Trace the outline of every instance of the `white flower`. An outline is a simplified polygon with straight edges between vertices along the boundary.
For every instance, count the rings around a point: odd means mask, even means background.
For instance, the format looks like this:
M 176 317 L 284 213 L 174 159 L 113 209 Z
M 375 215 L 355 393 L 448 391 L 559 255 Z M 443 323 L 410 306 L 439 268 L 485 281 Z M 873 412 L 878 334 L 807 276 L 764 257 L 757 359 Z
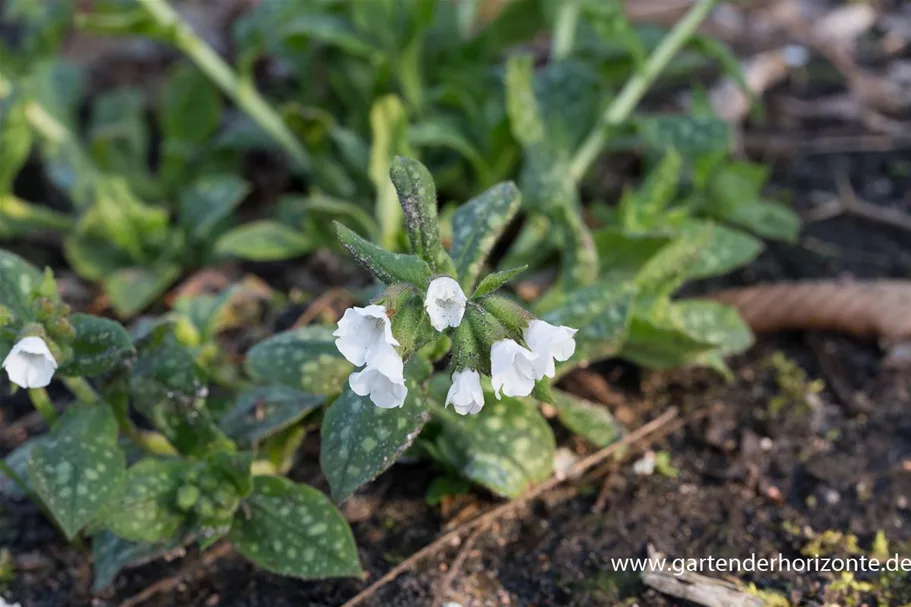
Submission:
M 5 369 L 11 382 L 23 388 L 42 388 L 47 386 L 50 382 L 58 365 L 44 340 L 35 336 L 30 336 L 22 339 L 12 348 L 0 367 Z
M 433 280 L 428 287 L 424 305 L 433 327 L 438 331 L 442 331 L 449 327 L 459 327 L 465 311 L 467 298 L 456 281 L 449 277 L 440 277 Z
M 338 324 L 338 328 L 332 335 L 337 337 L 336 346 L 346 359 L 357 366 L 367 365 L 376 366 L 384 360 L 399 356 L 394 349 L 399 343 L 392 334 L 391 321 L 387 315 L 385 305 L 369 305 L 363 308 L 355 307 L 347 309 Z
M 456 412 L 461 415 L 472 414 L 478 414 L 484 405 L 484 396 L 480 381 L 480 375 L 476 370 L 466 369 L 457 371 L 452 374 L 452 384 L 446 397 L 445 406 L 452 404 Z
M 377 368 L 369 366 L 362 371 L 353 373 L 349 376 L 349 384 L 352 390 L 360 396 L 370 396 L 371 401 L 377 406 L 383 408 L 394 408 L 403 406 L 407 393 L 407 388 L 401 373 L 397 376 L 390 377 Z
M 534 363 L 534 379 L 540 379 L 546 376 L 552 379 L 555 375 L 555 360 L 563 362 L 569 359 L 575 351 L 575 346 L 574 336 L 577 330 L 566 326 L 555 326 L 538 319 L 532 321 L 522 334 L 531 351 L 538 356 Z
M 538 356 L 511 339 L 505 339 L 495 342 L 491 349 L 491 377 L 496 396 L 500 400 L 500 389 L 506 396 L 528 396 L 533 390 L 535 381 L 534 372 L 534 364 Z

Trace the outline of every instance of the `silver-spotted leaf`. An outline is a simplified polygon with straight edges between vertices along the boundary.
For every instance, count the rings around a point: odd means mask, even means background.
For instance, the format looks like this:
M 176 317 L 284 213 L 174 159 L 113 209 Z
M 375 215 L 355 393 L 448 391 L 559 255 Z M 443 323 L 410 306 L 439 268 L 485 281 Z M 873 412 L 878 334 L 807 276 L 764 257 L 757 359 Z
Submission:
M 241 554 L 263 568 L 274 573 L 308 579 L 321 579 L 335 577 L 358 577 L 362 574 L 355 542 L 348 524 L 328 498 L 314 488 L 277 477 L 259 476 L 254 479 L 253 491 L 236 514 L 228 538 Z
M 425 287 L 432 274 L 431 267 L 423 260 L 416 256 L 390 252 L 371 243 L 336 221 L 337 232 L 342 245 L 359 264 L 376 278 L 385 284 L 390 285 L 402 282 L 413 284 L 421 288 Z
M 405 223 L 412 252 L 429 263 L 434 271 L 445 272 L 452 272 L 452 262 L 441 246 L 436 191 L 432 176 L 426 167 L 415 159 L 398 156 L 393 160 L 390 170 L 390 177 L 397 193 L 404 215 Z
M 550 427 L 534 406 L 520 400 L 506 397 L 499 401 L 488 391 L 485 395 L 486 405 L 480 414 L 461 417 L 453 415 L 447 417 L 436 443 L 440 456 L 463 475 L 502 496 L 513 498 L 520 495 L 533 485 L 548 478 L 552 472 L 555 443 Z
M 337 502 L 343 501 L 360 486 L 372 480 L 393 464 L 396 460 L 411 444 L 429 418 L 426 400 L 416 384 L 408 382 L 408 394 L 403 408 L 385 409 L 375 406 L 368 397 L 357 396 L 348 386 L 327 410 L 323 418 L 320 462 L 323 472 L 329 483 L 333 499 Z
M 41 283 L 42 275 L 38 269 L 14 253 L 0 249 L 0 304 L 8 309 L 20 322 L 31 317 L 30 295 L 33 289 Z
M 223 431 L 243 447 L 255 446 L 267 438 L 293 425 L 326 402 L 326 396 L 310 394 L 285 386 L 275 385 L 257 387 L 242 393 L 237 397 L 233 406 L 220 420 L 219 424 Z
M 686 255 L 691 261 L 686 269 L 686 279 L 697 279 L 724 275 L 753 261 L 762 251 L 764 247 L 761 241 L 743 231 L 707 222 L 693 221 L 680 228 L 683 239 L 692 241 L 691 247 L 695 247 L 697 242 L 702 242 L 697 251 L 695 258 Z M 709 227 L 708 236 L 703 242 L 702 234 Z
M 260 383 L 279 384 L 317 395 L 334 395 L 341 389 L 354 367 L 341 354 L 335 346 L 335 340 L 330 327 L 310 326 L 279 333 L 257 344 L 248 351 L 245 363 L 246 372 Z
M 120 537 L 109 531 L 102 531 L 92 536 L 92 559 L 94 571 L 93 591 L 98 592 L 105 589 L 111 585 L 119 572 L 123 569 L 142 565 L 161 557 L 174 550 L 191 542 L 192 538 L 181 535 L 167 541 L 158 543 L 133 542 Z
M 498 239 L 518 209 L 521 197 L 519 190 L 511 181 L 494 186 L 457 209 L 453 217 L 453 241 L 451 253 L 454 261 L 458 278 L 464 291 L 472 291 L 486 259 Z
M 606 406 L 586 400 L 564 391 L 553 390 L 554 400 L 553 405 L 557 409 L 560 422 L 572 431 L 581 436 L 598 448 L 603 448 L 619 440 L 624 435 L 625 430 L 614 418 Z
M 35 491 L 68 538 L 72 538 L 101 511 L 108 501 L 118 495 L 125 478 L 125 456 L 117 444 L 117 422 L 111 410 L 104 406 L 71 408 L 61 419 L 58 426 L 52 434 L 33 449 L 29 463 L 29 478 Z
M 190 465 L 180 460 L 165 460 L 146 458 L 129 468 L 120 494 L 105 508 L 102 525 L 123 538 L 134 541 L 157 542 L 169 539 L 176 533 L 187 517 L 186 513 L 177 507 L 175 496 Z
M 76 336 L 72 346 L 74 356 L 57 371 L 62 375 L 78 377 L 95 376 L 111 370 L 135 356 L 136 352 L 133 346 L 129 335 L 122 325 L 109 319 L 85 314 L 75 314 L 70 317 L 70 321 L 75 329 Z

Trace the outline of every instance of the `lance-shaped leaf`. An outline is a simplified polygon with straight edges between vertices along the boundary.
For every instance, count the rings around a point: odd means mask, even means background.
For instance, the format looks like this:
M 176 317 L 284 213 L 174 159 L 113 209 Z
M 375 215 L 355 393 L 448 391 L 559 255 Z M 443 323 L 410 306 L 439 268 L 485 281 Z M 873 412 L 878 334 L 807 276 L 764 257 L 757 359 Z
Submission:
M 727 213 L 723 219 L 765 238 L 780 240 L 786 242 L 795 242 L 799 235 L 801 223 L 800 217 L 791 209 L 777 202 L 760 199 L 743 201 Z
M 107 502 L 118 494 L 125 477 L 125 456 L 117 445 L 117 422 L 111 410 L 104 406 L 69 409 L 53 433 L 33 449 L 29 463 L 29 477 L 35 491 L 68 538 L 72 538 L 101 511 Z
M 390 171 L 390 176 L 402 207 L 406 226 L 413 253 L 427 262 L 435 272 L 454 273 L 452 261 L 441 245 L 435 183 L 427 168 L 416 159 L 397 156 L 393 161 Z
M 342 388 L 354 367 L 337 350 L 331 327 L 310 326 L 279 333 L 255 345 L 248 351 L 244 368 L 250 376 L 262 383 L 279 384 L 317 395 L 334 395 Z
M 687 250 L 681 254 L 690 260 L 685 275 L 685 279 L 696 279 L 724 275 L 751 262 L 760 254 L 764 247 L 761 241 L 742 231 L 707 222 L 694 220 L 682 226 L 680 232 L 684 241 L 679 245 Z M 683 244 L 688 240 L 690 244 Z M 698 249 L 694 248 L 700 243 Z
M 557 364 L 557 379 L 575 367 L 586 365 L 611 356 L 619 352 L 628 334 L 634 301 L 637 291 L 633 283 L 599 283 L 590 287 L 564 294 L 564 303 L 543 315 L 543 319 L 554 325 L 564 325 L 579 329 L 575 336 L 576 351 L 570 360 Z
M 637 118 L 632 123 L 651 149 L 662 151 L 672 148 L 689 157 L 695 157 L 706 154 L 726 152 L 730 148 L 731 134 L 729 125 L 724 121 L 715 117 L 676 115 L 657 115 Z
M 157 543 L 133 542 L 120 537 L 109 531 L 102 531 L 92 536 L 92 560 L 94 571 L 93 591 L 98 592 L 109 587 L 121 570 L 142 565 L 159 558 L 191 542 L 193 537 L 181 535 L 167 541 Z
M 617 441 L 624 435 L 625 431 L 621 425 L 615 420 L 606 406 L 583 399 L 564 391 L 553 390 L 554 399 L 553 404 L 558 412 L 558 418 L 562 424 L 600 449 Z
M 28 262 L 13 253 L 0 249 L 0 305 L 8 309 L 20 322 L 31 317 L 30 293 L 42 282 L 42 275 L 40 271 Z
M 379 280 L 388 285 L 403 282 L 410 283 L 422 288 L 426 285 L 432 274 L 430 266 L 423 260 L 413 255 L 393 253 L 377 246 L 364 239 L 336 221 L 336 228 L 341 243 L 357 262 Z
M 11 188 L 13 180 L 28 158 L 32 144 L 32 132 L 26 117 L 25 101 L 22 97 L 15 94 L 8 94 L 9 82 L 0 77 L 0 194 L 8 192 Z
M 640 292 L 658 295 L 671 295 L 690 276 L 694 265 L 704 254 L 704 249 L 712 237 L 715 225 L 706 223 L 696 229 L 684 232 L 669 244 L 663 247 L 645 263 L 636 276 L 635 282 Z
M 194 239 L 198 240 L 208 237 L 209 232 L 215 228 L 232 213 L 248 193 L 251 188 L 239 175 L 227 174 L 205 175 L 197 179 L 180 193 L 179 201 L 178 222 Z
M 183 482 L 184 476 L 190 465 L 180 460 L 163 460 L 147 458 L 129 468 L 121 492 L 105 509 L 102 522 L 105 527 L 123 538 L 134 541 L 155 542 L 167 540 L 176 533 L 187 517 L 186 513 L 177 507 L 176 495 Z
M 521 194 L 513 182 L 507 182 L 494 186 L 457 209 L 453 217 L 453 242 L 451 251 L 459 281 L 466 292 L 472 290 L 481 271 L 484 262 L 498 239 L 519 208 Z
M 239 553 L 270 572 L 307 579 L 321 579 L 333 577 L 360 577 L 362 573 L 352 532 L 342 515 L 324 495 L 311 487 L 277 477 L 259 476 L 254 479 L 253 491 L 236 514 L 228 537 Z
M 679 153 L 672 148 L 667 151 L 659 164 L 650 171 L 645 181 L 635 194 L 623 196 L 618 209 L 620 220 L 627 231 L 636 232 L 647 231 L 655 227 L 655 222 L 660 220 L 667 207 L 675 198 L 681 173 L 683 160 Z
M 402 102 L 396 95 L 385 95 L 374 102 L 369 112 L 372 140 L 368 173 L 377 193 L 375 214 L 379 223 L 381 242 L 384 247 L 393 248 L 399 235 L 402 218 L 402 211 L 396 194 L 396 190 L 389 177 L 393 159 L 396 154 L 412 155 L 408 147 L 408 115 Z
M 219 421 L 220 427 L 241 446 L 255 446 L 267 438 L 276 434 L 293 425 L 326 402 L 326 397 L 307 393 L 281 385 L 257 387 L 242 393 L 238 396 L 233 407 Z
M 709 300 L 688 300 L 674 301 L 668 312 L 669 316 L 687 332 L 714 345 L 720 355 L 727 356 L 745 352 L 754 342 L 754 336 L 748 325 L 744 322 L 736 308 Z
M 129 335 L 121 324 L 108 319 L 86 314 L 75 314 L 69 319 L 76 331 L 75 339 L 72 344 L 73 357 L 57 370 L 61 375 L 74 377 L 95 376 L 111 370 L 135 356 L 136 352 Z
M 471 298 L 479 298 L 490 294 L 496 291 L 506 284 L 510 280 L 527 269 L 527 264 L 520 267 L 493 273 L 486 276 L 480 283 Z
M 274 220 L 260 220 L 243 224 L 227 232 L 219 238 L 215 245 L 215 251 L 220 254 L 253 261 L 279 261 L 301 256 L 313 249 L 315 244 L 301 232 Z
M 373 405 L 369 398 L 358 396 L 348 386 L 326 412 L 323 419 L 320 459 L 321 468 L 329 483 L 333 500 L 340 502 L 349 496 L 360 486 L 372 480 L 393 464 L 396 460 L 412 443 L 429 417 L 427 402 L 419 386 L 409 381 L 407 398 L 403 408 L 385 409 Z
M 691 334 L 665 315 L 653 315 L 648 317 L 637 316 L 632 319 L 629 336 L 619 355 L 625 359 L 650 369 L 668 369 L 693 362 L 701 355 L 712 351 L 716 347 L 711 342 Z
M 137 266 L 119 269 L 104 279 L 105 290 L 110 299 L 112 307 L 120 318 L 131 318 L 148 306 L 166 291 L 179 277 L 181 273 L 181 268 L 178 264 L 164 263 L 147 266 Z
M 528 55 L 514 55 L 507 61 L 506 76 L 506 90 L 507 110 L 513 135 L 525 148 L 543 142 L 545 135 L 545 130 L 542 112 L 535 95 L 534 84 L 534 69 L 533 58 Z
M 448 415 L 436 443 L 439 454 L 447 464 L 453 466 L 466 477 L 505 497 L 516 498 L 534 484 L 548 478 L 552 472 L 555 443 L 551 429 L 535 407 L 520 400 L 506 397 L 499 401 L 488 391 L 485 395 L 486 404 L 480 415 L 463 416 Z

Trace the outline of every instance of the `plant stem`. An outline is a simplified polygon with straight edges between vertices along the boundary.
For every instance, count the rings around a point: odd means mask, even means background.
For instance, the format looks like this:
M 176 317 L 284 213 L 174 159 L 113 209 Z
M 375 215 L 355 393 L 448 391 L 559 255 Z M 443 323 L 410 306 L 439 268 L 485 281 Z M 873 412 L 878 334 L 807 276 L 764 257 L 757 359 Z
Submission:
M 195 33 L 166 0 L 137 0 L 155 21 L 167 31 L 171 42 L 190 57 L 203 72 L 285 150 L 300 170 L 305 171 L 309 170 L 310 164 L 309 156 L 301 144 L 290 131 L 278 114 L 259 93 L 251 82 L 241 79 L 227 63 Z
M 626 121 L 650 87 L 715 6 L 719 0 L 698 0 L 687 13 L 662 40 L 650 55 L 644 65 L 634 73 L 606 111 L 599 124 L 582 145 L 575 155 L 570 168 L 571 174 L 576 181 L 580 180 L 597 157 L 607 140 L 611 128 Z
M 34 407 L 46 422 L 49 428 L 57 421 L 57 412 L 47 392 L 44 388 L 32 388 L 28 390 L 30 398 Z
M 101 402 L 101 399 L 94 389 L 84 378 L 78 377 L 65 377 L 61 379 L 67 388 L 80 401 L 87 404 L 91 404 Z
M 564 0 L 560 6 L 558 12 L 552 44 L 550 57 L 552 61 L 558 61 L 567 58 L 571 53 L 574 43 L 576 28 L 580 11 L 580 4 L 579 0 Z

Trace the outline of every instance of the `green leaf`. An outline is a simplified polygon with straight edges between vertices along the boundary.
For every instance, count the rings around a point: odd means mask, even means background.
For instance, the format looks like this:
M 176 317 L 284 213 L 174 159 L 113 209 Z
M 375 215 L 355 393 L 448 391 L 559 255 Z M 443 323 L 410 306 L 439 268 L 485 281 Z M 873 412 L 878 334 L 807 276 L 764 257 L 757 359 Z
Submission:
M 408 135 L 410 145 L 417 149 L 432 148 L 448 148 L 463 157 L 470 165 L 475 174 L 476 182 L 484 186 L 491 184 L 491 171 L 486 160 L 475 144 L 459 126 L 441 117 L 431 117 L 423 121 L 409 126 Z
M 341 514 L 324 495 L 309 486 L 297 484 L 284 478 L 260 476 L 255 478 L 253 492 L 236 515 L 228 537 L 240 554 L 267 570 L 275 573 L 307 579 L 321 579 L 333 577 L 360 577 L 362 573 L 352 532 Z
M 574 368 L 612 356 L 620 350 L 628 334 L 634 301 L 637 291 L 632 283 L 598 283 L 598 284 L 568 293 L 564 295 L 565 303 L 543 315 L 544 320 L 557 326 L 564 325 L 579 329 L 575 336 L 576 350 L 571 359 L 557 364 L 557 379 Z
M 200 143 L 206 140 L 215 132 L 221 120 L 222 106 L 221 96 L 217 88 L 205 74 L 190 63 L 176 63 L 174 68 L 170 73 L 163 89 L 160 104 L 161 123 L 165 140 L 177 140 L 194 143 Z
M 196 240 L 205 239 L 218 224 L 230 215 L 250 191 L 250 187 L 241 177 L 231 174 L 205 175 L 192 182 L 186 189 L 181 191 L 179 198 L 178 222 Z
M 119 537 L 108 531 L 102 531 L 92 536 L 92 560 L 95 572 L 92 590 L 98 592 L 111 586 L 118 573 L 123 569 L 138 566 L 153 561 L 190 542 L 190 538 L 180 535 L 168 541 L 157 543 L 133 542 Z
M 762 237 L 792 243 L 797 241 L 801 225 L 800 217 L 791 209 L 781 203 L 760 199 L 743 201 L 725 215 L 724 219 Z
M 27 261 L 11 252 L 0 249 L 0 305 L 4 306 L 20 321 L 31 318 L 31 291 L 42 283 L 42 273 Z
M 310 394 L 283 386 L 260 386 L 244 392 L 237 397 L 233 406 L 221 419 L 219 424 L 223 431 L 242 446 L 254 447 L 267 438 L 295 424 L 326 402 L 326 397 Z
M 348 54 L 368 58 L 374 55 L 378 50 L 369 44 L 351 26 L 347 21 L 335 15 L 314 12 L 299 16 L 281 25 L 277 36 L 292 48 L 302 48 L 306 45 L 301 43 L 308 40 L 316 41 L 337 48 Z
M 172 334 L 167 333 L 141 349 L 138 360 L 131 369 L 130 384 L 133 405 L 183 454 L 200 455 L 212 449 L 233 450 L 233 445 L 215 425 L 206 407 L 204 398 L 207 393 L 206 380 L 202 370 L 198 367 L 193 352 L 178 343 Z
M 89 134 L 89 145 L 94 162 L 103 170 L 124 175 L 133 182 L 135 178 L 148 177 L 147 164 L 149 136 L 145 112 L 144 94 L 139 89 L 119 88 L 98 95 L 93 101 Z
M 755 163 L 729 161 L 717 168 L 709 177 L 706 194 L 709 198 L 709 209 L 715 216 L 723 218 L 733 211 L 745 201 L 754 200 L 758 197 L 762 188 L 769 176 L 769 169 L 763 165 Z
M 125 456 L 117 445 L 117 422 L 111 410 L 104 405 L 88 408 L 82 407 L 68 410 L 49 439 L 34 447 L 29 464 L 29 477 L 35 491 L 68 538 L 72 539 L 111 499 L 118 495 L 125 478 Z
M 467 416 L 447 415 L 436 444 L 439 453 L 447 464 L 452 466 L 468 478 L 505 497 L 514 498 L 519 496 L 533 485 L 548 478 L 552 472 L 555 444 L 552 431 L 536 408 L 520 400 L 506 397 L 498 401 L 489 391 L 485 396 L 486 405 L 480 414 Z
M 554 390 L 555 399 L 553 404 L 557 410 L 559 419 L 562 424 L 600 449 L 618 441 L 625 433 L 624 428 L 615 420 L 606 406 L 583 399 L 564 391 Z
M 706 246 L 711 242 L 718 227 L 707 222 L 693 224 L 655 254 L 644 264 L 636 276 L 635 281 L 641 293 L 661 295 L 670 295 L 689 277 L 693 277 L 693 268 L 705 255 Z
M 525 265 L 520 267 L 493 273 L 484 277 L 473 294 L 471 298 L 479 298 L 490 294 L 498 290 L 513 278 L 526 270 L 529 266 Z
M 244 366 L 247 373 L 259 383 L 280 384 L 309 393 L 321 395 L 334 395 L 345 385 L 353 367 L 341 354 L 335 346 L 335 340 L 329 327 L 311 326 L 279 333 L 255 345 L 248 351 Z
M 344 247 L 357 262 L 379 280 L 388 285 L 404 282 L 413 284 L 421 288 L 425 287 L 432 274 L 430 266 L 423 260 L 415 256 L 390 252 L 371 243 L 339 223 L 335 223 L 339 239 Z
M 454 261 L 459 281 L 465 291 L 472 291 L 487 257 L 498 239 L 518 209 L 520 203 L 521 195 L 514 183 L 506 182 L 493 187 L 458 208 L 453 217 L 453 241 L 451 253 Z
M 635 316 L 631 322 L 629 336 L 620 353 L 621 357 L 634 363 L 652 369 L 669 369 L 692 362 L 701 355 L 714 349 L 714 345 L 705 339 L 692 335 L 670 319 L 661 317 L 650 317 L 646 318 Z
M 217 254 L 233 256 L 250 261 L 277 261 L 295 258 L 311 251 L 314 244 L 300 232 L 281 223 L 271 220 L 258 220 L 241 225 L 229 231 L 219 238 L 215 246 Z
M 730 148 L 731 135 L 729 125 L 724 121 L 714 117 L 675 115 L 659 115 L 636 118 L 633 122 L 639 133 L 651 148 L 662 152 L 672 147 L 685 156 L 692 157 L 719 152 L 727 152 Z
M 389 409 L 378 408 L 366 397 L 357 396 L 348 386 L 325 413 L 322 426 L 322 437 L 320 459 L 321 468 L 330 485 L 332 497 L 337 502 L 341 502 L 349 496 L 360 486 L 372 480 L 393 464 L 396 460 L 411 444 L 429 418 L 426 402 L 419 387 L 408 381 L 408 395 L 403 408 Z
M 23 99 L 14 95 L 6 96 L 2 90 L 7 85 L 0 79 L 0 195 L 10 191 L 15 177 L 28 159 L 32 145 L 32 132 L 27 120 L 25 109 L 26 105 Z
M 753 333 L 740 316 L 736 308 L 713 301 L 693 299 L 674 301 L 668 313 L 675 322 L 691 335 L 714 345 L 719 354 L 727 356 L 744 352 L 754 343 Z
M 630 234 L 619 228 L 608 227 L 600 230 L 594 234 L 594 239 L 600 260 L 601 274 L 600 278 L 602 282 L 633 280 L 638 273 L 649 259 L 673 240 L 670 236 L 641 234 Z
M 681 156 L 672 147 L 666 151 L 659 165 L 649 172 L 643 184 L 634 195 L 624 195 L 621 200 L 618 211 L 622 224 L 627 231 L 636 232 L 646 231 L 657 226 L 670 203 L 674 201 L 677 191 L 677 187 L 681 174 L 683 161 Z
M 75 329 L 76 337 L 72 344 L 73 357 L 57 370 L 60 375 L 75 377 L 93 377 L 111 370 L 134 357 L 136 353 L 129 335 L 122 325 L 112 320 L 85 314 L 75 314 L 70 317 L 70 321 Z
M 390 177 L 397 193 L 404 215 L 407 232 L 413 253 L 430 264 L 432 270 L 438 272 L 454 272 L 452 261 L 443 249 L 440 238 L 436 191 L 434 181 L 427 168 L 415 159 L 398 156 L 393 161 L 390 171 Z
M 507 110 L 513 135 L 519 143 L 526 147 L 540 143 L 545 139 L 545 131 L 543 118 L 534 89 L 534 71 L 533 58 L 528 55 L 514 55 L 507 61 L 506 72 L 506 88 Z
M 182 461 L 147 458 L 128 468 L 121 493 L 105 508 L 102 525 L 123 538 L 133 541 L 154 542 L 164 541 L 173 537 L 188 516 L 176 506 L 176 495 L 190 466 Z
M 25 481 L 29 490 L 32 488 L 28 476 L 28 467 L 32 452 L 36 446 L 49 440 L 49 435 L 39 435 L 28 440 L 18 446 L 9 453 L 4 460 L 7 466 L 23 480 Z M 17 499 L 28 496 L 20 485 L 11 478 L 5 477 L 4 472 L 0 469 L 0 492 Z M 5 353 L 0 352 L 0 356 L 5 357 Z
M 51 230 L 63 232 L 69 231 L 73 226 L 73 221 L 69 216 L 39 204 L 32 204 L 14 196 L 0 193 L 0 238 L 11 238 L 31 233 L 38 230 Z
M 694 259 L 687 252 L 687 257 L 690 263 L 686 275 L 687 279 L 695 279 L 724 275 L 739 267 L 746 265 L 755 259 L 764 248 L 762 242 L 744 232 L 708 222 L 692 221 L 681 228 L 682 237 L 694 245 L 701 241 L 701 246 L 695 251 L 699 254 Z M 709 226 L 708 239 L 704 241 L 702 235 Z
M 380 228 L 381 245 L 388 249 L 395 249 L 402 220 L 402 210 L 394 187 L 390 179 L 390 170 L 395 155 L 414 156 L 408 145 L 408 120 L 406 111 L 400 99 L 394 95 L 387 95 L 376 100 L 369 111 L 372 140 L 369 169 L 369 176 L 376 190 L 376 215 Z
M 123 268 L 115 272 L 104 280 L 104 287 L 116 314 L 121 318 L 131 318 L 153 303 L 180 277 L 182 271 L 180 265 L 164 263 L 150 266 Z

